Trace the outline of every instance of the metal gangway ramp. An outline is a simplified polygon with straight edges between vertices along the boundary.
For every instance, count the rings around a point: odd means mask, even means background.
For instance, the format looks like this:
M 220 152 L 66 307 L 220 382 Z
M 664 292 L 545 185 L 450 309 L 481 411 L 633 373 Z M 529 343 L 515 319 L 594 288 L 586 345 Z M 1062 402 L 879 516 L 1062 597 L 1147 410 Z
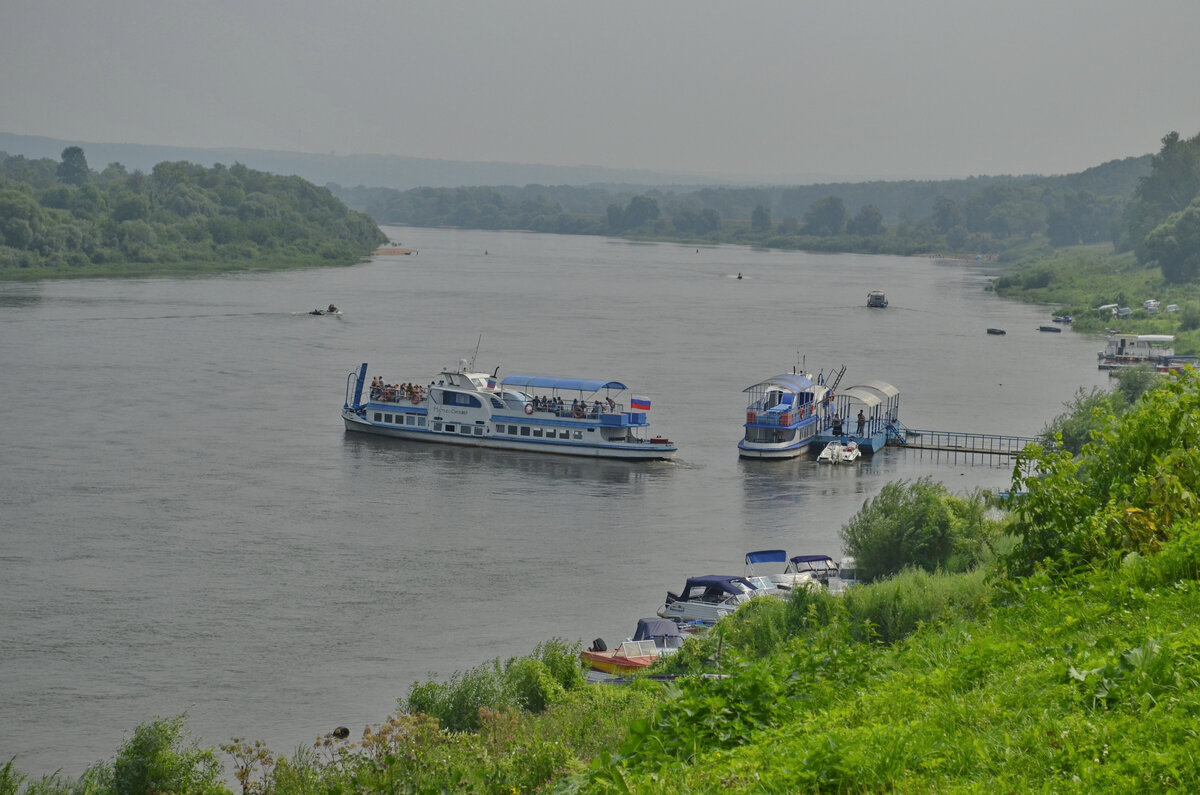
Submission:
M 1026 445 L 1033 443 L 1041 443 L 1040 439 L 1032 437 L 905 428 L 889 434 L 887 443 L 911 449 L 941 451 L 976 455 L 1017 456 L 1023 451 Z

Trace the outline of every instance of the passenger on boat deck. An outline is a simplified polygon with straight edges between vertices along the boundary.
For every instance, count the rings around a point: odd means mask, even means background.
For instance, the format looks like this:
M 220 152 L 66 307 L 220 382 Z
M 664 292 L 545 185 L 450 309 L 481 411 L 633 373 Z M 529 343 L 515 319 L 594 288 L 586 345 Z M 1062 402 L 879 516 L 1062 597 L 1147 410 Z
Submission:
M 857 422 L 857 434 L 861 436 L 864 432 L 865 422 L 865 417 L 861 409 L 858 413 L 856 420 Z
M 606 399 L 610 413 L 615 409 L 615 401 L 609 395 Z
M 832 430 L 834 435 L 839 436 L 842 434 L 842 421 L 837 412 L 835 412 L 832 419 Z

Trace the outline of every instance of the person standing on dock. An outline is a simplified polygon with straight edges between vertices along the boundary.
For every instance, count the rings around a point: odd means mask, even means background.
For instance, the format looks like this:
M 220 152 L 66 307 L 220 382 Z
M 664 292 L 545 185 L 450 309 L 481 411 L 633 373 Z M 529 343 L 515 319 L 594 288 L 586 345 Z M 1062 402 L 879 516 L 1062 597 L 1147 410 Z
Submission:
M 864 432 L 865 422 L 865 417 L 861 408 L 857 415 L 857 435 L 861 436 Z

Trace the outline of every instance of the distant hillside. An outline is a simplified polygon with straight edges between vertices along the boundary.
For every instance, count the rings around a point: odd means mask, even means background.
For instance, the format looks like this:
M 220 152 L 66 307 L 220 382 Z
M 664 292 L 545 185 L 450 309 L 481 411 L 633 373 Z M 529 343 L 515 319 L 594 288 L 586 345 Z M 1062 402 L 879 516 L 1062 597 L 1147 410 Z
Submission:
M 183 161 L 209 166 L 219 163 L 228 166 L 239 163 L 256 170 L 282 175 L 295 175 L 319 185 L 331 183 L 347 186 L 385 187 L 402 190 L 420 187 L 451 187 L 485 185 L 524 185 L 528 184 L 583 185 L 598 183 L 632 184 L 641 186 L 714 184 L 721 181 L 706 176 L 604 168 L 592 166 L 567 166 L 439 160 L 389 155 L 342 155 L 230 148 L 214 149 L 73 141 L 0 132 L 0 151 L 33 159 L 50 158 L 57 160 L 65 148 L 77 145 L 86 152 L 89 162 L 100 168 L 112 162 L 122 163 L 127 169 L 148 172 L 158 163 Z

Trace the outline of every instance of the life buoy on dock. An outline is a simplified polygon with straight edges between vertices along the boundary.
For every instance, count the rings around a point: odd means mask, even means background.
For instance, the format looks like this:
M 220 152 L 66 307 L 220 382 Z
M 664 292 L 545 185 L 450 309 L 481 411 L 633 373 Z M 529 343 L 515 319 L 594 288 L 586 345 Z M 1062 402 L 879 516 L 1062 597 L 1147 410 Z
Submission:
M 530 401 L 525 404 L 524 410 L 527 415 L 531 415 L 534 411 L 534 406 Z
M 582 406 L 577 404 L 573 409 L 573 416 L 578 419 L 584 417 L 584 410 Z

